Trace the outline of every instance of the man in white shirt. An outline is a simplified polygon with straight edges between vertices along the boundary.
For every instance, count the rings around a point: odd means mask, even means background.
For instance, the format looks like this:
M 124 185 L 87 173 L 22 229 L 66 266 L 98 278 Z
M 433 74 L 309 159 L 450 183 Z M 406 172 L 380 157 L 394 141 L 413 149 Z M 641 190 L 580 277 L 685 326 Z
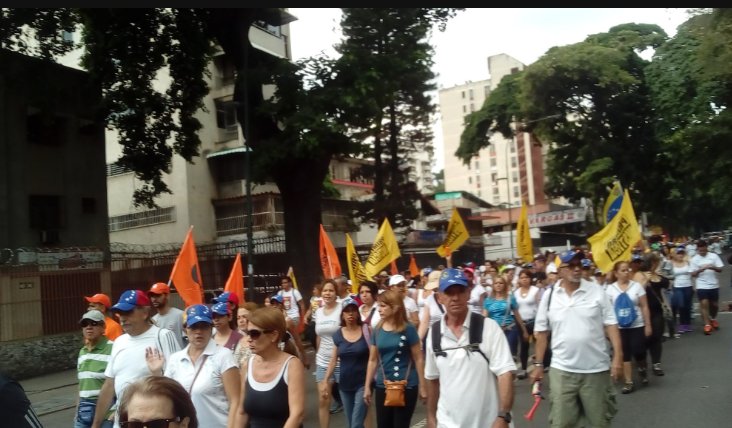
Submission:
M 170 289 L 167 284 L 160 282 L 152 285 L 147 295 L 150 299 L 153 307 L 158 311 L 152 318 L 155 325 L 161 328 L 165 328 L 174 332 L 178 344 L 181 349 L 186 345 L 184 338 L 183 322 L 183 311 L 171 305 L 169 299 Z
M 298 289 L 294 289 L 290 276 L 281 276 L 281 290 L 276 294 L 282 297 L 282 301 L 288 317 L 292 320 L 294 325 L 298 327 L 305 313 L 305 310 L 302 296 Z
M 696 284 L 697 296 L 700 303 L 701 314 L 705 324 L 704 329 L 705 335 L 710 335 L 713 330 L 719 329 L 719 324 L 716 318 L 718 312 L 719 290 L 719 281 L 717 276 L 721 271 L 724 265 L 720 257 L 715 253 L 709 251 L 707 242 L 700 239 L 697 243 L 697 254 L 691 258 L 690 263 L 691 276 L 696 279 Z
M 536 338 L 535 365 L 531 375 L 533 381 L 542 381 L 544 372 L 542 363 L 547 346 L 547 335 L 551 330 L 551 348 L 550 393 L 551 407 L 549 419 L 550 427 L 591 426 L 595 428 L 608 427 L 617 410 L 615 403 L 615 393 L 611 380 L 617 380 L 623 369 L 621 340 L 614 311 L 603 289 L 581 279 L 582 253 L 569 250 L 560 255 L 560 266 L 561 286 L 555 286 L 542 297 L 536 318 L 534 330 Z M 606 347 L 606 335 L 610 340 L 613 350 L 612 366 Z
M 496 428 L 510 426 L 512 405 L 514 398 L 513 373 L 516 369 L 505 334 L 494 320 L 477 315 L 472 315 L 468 307 L 468 300 L 470 296 L 468 280 L 458 269 L 448 268 L 440 276 L 439 289 L 445 298 L 446 311 L 439 323 L 439 331 L 432 325 L 426 341 L 425 377 L 428 389 L 427 416 L 427 428 L 446 427 L 475 428 L 489 426 Z M 476 328 L 475 321 L 483 322 L 480 343 L 475 351 L 470 345 L 470 330 Z M 439 353 L 433 347 L 434 334 L 441 334 Z
M 106 378 L 98 398 L 92 428 L 99 428 L 115 397 L 119 403 L 122 398 L 126 387 L 137 379 L 150 375 L 145 358 L 145 352 L 147 348 L 157 348 L 167 358 L 180 349 L 172 331 L 154 326 L 150 317 L 151 304 L 147 294 L 140 290 L 127 290 L 121 295 L 118 303 L 110 309 L 117 313 L 125 333 L 114 341 L 111 356 L 104 374 Z M 120 428 L 118 413 L 115 417 L 115 428 Z

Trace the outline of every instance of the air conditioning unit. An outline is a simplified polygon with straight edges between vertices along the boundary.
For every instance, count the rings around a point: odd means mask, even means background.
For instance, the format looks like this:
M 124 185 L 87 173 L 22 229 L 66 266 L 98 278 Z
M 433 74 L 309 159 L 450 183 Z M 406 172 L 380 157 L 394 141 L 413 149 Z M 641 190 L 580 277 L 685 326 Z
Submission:
M 48 229 L 50 230 L 40 230 L 40 243 L 43 245 L 53 245 L 60 242 L 59 230 Z

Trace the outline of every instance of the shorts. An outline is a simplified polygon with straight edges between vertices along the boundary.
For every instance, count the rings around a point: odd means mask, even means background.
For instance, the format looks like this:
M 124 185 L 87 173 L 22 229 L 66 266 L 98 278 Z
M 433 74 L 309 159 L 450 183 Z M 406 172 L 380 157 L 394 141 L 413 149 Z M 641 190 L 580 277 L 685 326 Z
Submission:
M 719 288 L 713 289 L 697 289 L 697 296 L 699 301 L 703 300 L 707 300 L 715 302 L 718 302 L 719 298 Z
M 614 387 L 608 371 L 596 373 L 574 373 L 561 370 L 552 367 L 549 373 L 550 388 L 549 395 L 551 404 L 549 421 L 551 427 L 565 427 L 588 426 L 596 428 L 606 428 L 611 426 L 611 422 L 617 412 L 617 406 Z
M 623 362 L 630 362 L 635 357 L 636 360 L 640 360 L 645 357 L 646 347 L 645 327 L 636 327 L 632 328 L 621 328 L 620 333 L 623 355 Z
M 316 382 L 319 383 L 324 380 L 327 369 L 327 367 L 319 366 L 319 364 L 316 368 L 316 372 L 315 376 L 316 378 Z M 340 368 L 337 364 L 329 381 L 336 383 L 339 383 L 340 373 Z

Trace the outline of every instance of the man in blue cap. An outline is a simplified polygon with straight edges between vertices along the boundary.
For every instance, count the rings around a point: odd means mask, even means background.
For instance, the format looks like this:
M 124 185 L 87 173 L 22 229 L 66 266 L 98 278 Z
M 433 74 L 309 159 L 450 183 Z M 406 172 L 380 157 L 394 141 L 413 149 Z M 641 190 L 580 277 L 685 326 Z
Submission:
M 507 340 L 502 330 L 494 320 L 472 313 L 469 308 L 470 289 L 467 278 L 459 269 L 447 268 L 442 273 L 439 280 L 439 291 L 443 296 L 445 314 L 430 329 L 426 343 L 425 377 L 428 382 L 427 427 L 452 426 L 475 428 L 487 426 L 498 427 L 508 427 L 511 421 L 511 411 L 514 399 L 513 374 L 516 370 Z M 475 332 L 481 330 L 478 337 Z
M 166 358 L 181 349 L 174 333 L 170 330 L 153 325 L 151 318 L 151 302 L 146 292 L 139 290 L 126 290 L 120 297 L 118 303 L 111 307 L 111 311 L 116 313 L 119 317 L 121 325 L 125 333 L 115 340 L 113 344 L 110 358 L 104 374 L 105 380 L 100 392 L 92 425 L 93 428 L 100 427 L 116 395 L 118 402 L 122 399 L 126 387 L 138 379 L 151 374 L 146 364 L 145 353 L 147 348 L 155 348 L 163 354 Z M 115 428 L 119 428 L 119 415 L 115 415 Z
M 549 419 L 551 427 L 571 427 L 578 426 L 609 427 L 616 412 L 615 393 L 611 379 L 616 381 L 622 372 L 623 360 L 621 341 L 614 310 L 603 289 L 581 278 L 583 252 L 570 251 L 561 253 L 559 271 L 562 281 L 544 294 L 540 302 L 534 329 L 536 340 L 534 369 L 531 373 L 532 381 L 539 381 L 543 379 L 544 370 L 542 361 L 548 346 L 548 336 L 551 331 L 551 348 L 550 393 L 551 407 Z M 613 351 L 612 364 L 607 351 L 606 336 L 610 339 Z

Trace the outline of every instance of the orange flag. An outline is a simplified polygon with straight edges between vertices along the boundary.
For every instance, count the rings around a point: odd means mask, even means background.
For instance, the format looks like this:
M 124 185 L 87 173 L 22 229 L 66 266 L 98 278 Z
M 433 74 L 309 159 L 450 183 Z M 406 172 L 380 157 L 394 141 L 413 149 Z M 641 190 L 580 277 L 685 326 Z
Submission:
M 203 289 L 198 260 L 192 233 L 193 228 L 192 225 L 187 234 L 177 259 L 174 265 L 169 279 L 168 284 L 176 289 L 183 300 L 186 307 L 196 304 L 203 304 Z
M 410 260 L 409 269 L 410 273 L 413 277 L 419 275 L 420 271 L 416 263 L 416 260 L 413 253 L 410 256 Z
M 391 275 L 395 275 L 399 273 L 396 263 L 395 259 L 391 261 Z
M 224 290 L 226 292 L 230 292 L 237 295 L 241 304 L 245 302 L 244 290 L 244 286 L 243 271 L 241 261 L 241 253 L 237 253 L 230 275 L 226 283 Z
M 324 229 L 322 223 L 320 226 L 319 251 L 322 270 L 324 278 L 335 278 L 341 276 L 342 272 L 339 260 L 337 254 L 333 245 Z

